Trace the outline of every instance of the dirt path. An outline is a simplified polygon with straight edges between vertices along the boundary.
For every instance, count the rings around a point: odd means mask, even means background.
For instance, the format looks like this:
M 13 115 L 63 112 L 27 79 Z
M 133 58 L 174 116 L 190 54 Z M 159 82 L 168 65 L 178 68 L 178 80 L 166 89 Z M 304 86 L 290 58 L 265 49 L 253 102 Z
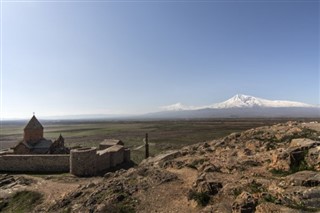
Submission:
M 55 177 L 52 179 L 45 178 L 41 177 L 29 176 L 24 176 L 28 178 L 35 180 L 35 184 L 30 185 L 25 187 L 24 190 L 37 191 L 43 194 L 43 198 L 44 198 L 43 202 L 38 206 L 37 205 L 37 209 L 45 209 L 49 206 L 53 204 L 57 201 L 62 199 L 65 195 L 75 190 L 80 186 L 83 185 L 88 184 L 91 182 L 95 182 L 95 183 L 100 181 L 99 178 L 91 178 L 75 179 L 71 181 L 67 179 L 71 177 Z
M 74 190 L 79 187 L 80 183 L 65 183 L 57 182 L 49 180 L 45 180 L 41 178 L 37 178 L 33 177 L 33 178 L 37 179 L 37 183 L 34 185 L 27 187 L 26 186 L 26 190 L 38 191 L 44 194 L 44 204 L 51 204 L 60 199 L 65 195 L 73 190 Z
M 179 179 L 183 180 L 184 184 L 185 185 L 190 188 L 191 188 L 193 183 L 196 179 L 197 178 L 197 174 L 198 172 L 194 169 L 189 168 L 175 169 L 170 169 L 169 167 L 168 171 L 173 173 L 177 175 Z
M 178 169 L 168 169 L 168 171 L 173 173 L 178 176 L 178 180 L 160 185 L 152 188 L 145 192 L 146 191 L 139 192 L 137 196 L 142 201 L 139 205 L 137 212 L 167 212 L 165 213 L 173 212 L 177 212 L 194 213 L 199 211 L 194 201 L 188 201 L 187 196 L 190 189 L 197 176 L 197 171 L 188 168 Z

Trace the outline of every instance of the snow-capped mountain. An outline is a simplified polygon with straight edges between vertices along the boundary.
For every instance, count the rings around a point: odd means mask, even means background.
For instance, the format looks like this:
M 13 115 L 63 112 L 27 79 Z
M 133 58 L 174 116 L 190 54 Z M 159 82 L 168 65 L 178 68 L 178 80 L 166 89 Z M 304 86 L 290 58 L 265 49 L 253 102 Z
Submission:
M 255 107 L 314 107 L 311 105 L 299 102 L 288 101 L 278 100 L 269 100 L 246 95 L 238 94 L 231 98 L 226 101 L 216 104 L 214 104 L 209 108 L 233 108 L 250 107 L 248 108 Z
M 179 103 L 161 107 L 161 112 L 151 113 L 141 116 L 142 118 L 155 119 L 176 119 L 209 118 L 239 118 L 262 117 L 269 117 L 267 118 L 276 117 L 297 117 L 320 118 L 320 107 L 298 102 L 277 100 L 269 100 L 246 95 L 239 94 L 223 102 L 205 106 L 189 106 Z
M 167 105 L 169 106 L 165 106 L 159 107 L 163 110 L 168 111 L 174 111 L 189 110 L 193 110 L 194 108 L 190 106 L 183 105 L 182 103 L 175 103 L 177 104 Z
M 182 103 L 178 103 L 170 105 L 167 106 L 163 106 L 159 108 L 166 111 L 176 111 L 191 110 L 195 110 L 207 108 L 210 108 L 210 106 L 201 107 L 200 105 L 200 107 L 192 106 L 183 105 Z
M 161 109 L 168 111 L 175 111 L 190 110 L 211 109 L 218 109 L 239 108 L 247 108 L 260 107 L 267 108 L 271 107 L 275 108 L 282 107 L 315 107 L 315 106 L 299 102 L 290 101 L 278 100 L 269 100 L 255 97 L 241 94 L 238 94 L 223 102 L 214 104 L 207 106 L 187 106 L 180 103 L 178 103 L 171 105 L 161 107 Z

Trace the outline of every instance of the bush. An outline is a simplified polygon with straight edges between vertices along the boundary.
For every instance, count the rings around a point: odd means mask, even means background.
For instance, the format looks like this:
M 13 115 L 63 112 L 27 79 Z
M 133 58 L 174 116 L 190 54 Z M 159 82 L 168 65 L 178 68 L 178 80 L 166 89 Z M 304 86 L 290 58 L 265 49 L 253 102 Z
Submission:
M 188 199 L 191 200 L 195 200 L 199 206 L 205 206 L 209 203 L 210 199 L 210 197 L 207 192 L 198 192 L 191 190 L 190 192 L 189 190 Z
M 271 169 L 270 171 L 273 175 L 280 176 L 280 177 L 289 175 L 292 173 L 289 171 L 279 170 L 275 169 Z
M 304 151 L 294 155 L 291 154 L 290 157 L 291 164 L 290 165 L 290 170 L 288 171 L 278 170 L 274 169 L 270 170 L 271 173 L 275 175 L 281 176 L 285 176 L 301 171 L 308 170 L 315 171 L 314 167 L 313 166 L 309 166 L 305 159 L 308 153 L 308 150 L 304 150 Z
M 290 157 L 291 159 L 290 172 L 293 173 L 300 171 L 307 170 L 314 170 L 314 168 L 308 165 L 308 164 L 305 159 L 305 158 L 308 154 L 308 150 L 304 150 L 304 151 L 297 155 L 296 156 L 292 155 Z
M 254 193 L 258 193 L 265 192 L 266 190 L 263 186 L 263 185 L 254 181 L 249 185 L 249 187 L 251 192 Z
M 0 205 L 0 211 L 3 212 L 18 212 L 16 213 L 22 212 L 20 213 L 27 212 L 31 212 L 35 206 L 36 206 L 41 203 L 43 195 L 38 192 L 30 191 L 20 191 L 16 193 L 11 197 L 6 200 L 1 202 Z
M 234 196 L 236 197 L 241 194 L 243 190 L 240 188 L 234 188 L 232 191 Z
M 277 199 L 277 198 L 270 194 L 267 194 L 263 197 L 264 201 L 274 203 L 276 203 Z

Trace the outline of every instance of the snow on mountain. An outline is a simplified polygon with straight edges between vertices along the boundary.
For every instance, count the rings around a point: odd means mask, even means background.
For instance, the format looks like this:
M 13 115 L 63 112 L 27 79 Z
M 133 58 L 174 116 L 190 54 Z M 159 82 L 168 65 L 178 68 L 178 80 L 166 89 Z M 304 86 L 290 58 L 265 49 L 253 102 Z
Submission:
M 219 103 L 211 105 L 210 109 L 211 108 L 239 108 L 244 107 L 248 108 L 257 107 L 312 107 L 314 106 L 308 104 L 297 102 L 290 101 L 276 100 L 269 100 L 246 95 L 238 94 L 231 98 L 226 101 Z
M 169 111 L 175 111 L 190 110 L 202 109 L 202 107 L 187 106 L 180 103 L 176 103 L 176 104 L 169 105 L 160 107 L 162 110 Z
M 291 107 L 315 107 L 315 106 L 299 102 L 288 101 L 278 100 L 269 100 L 241 94 L 238 94 L 223 102 L 214 104 L 207 106 L 198 106 L 200 107 L 193 106 L 189 106 L 178 103 L 171 105 L 161 107 L 162 110 L 169 111 L 179 111 L 188 110 L 211 109 L 218 109 L 239 108 L 249 108 L 260 107 L 264 108 Z

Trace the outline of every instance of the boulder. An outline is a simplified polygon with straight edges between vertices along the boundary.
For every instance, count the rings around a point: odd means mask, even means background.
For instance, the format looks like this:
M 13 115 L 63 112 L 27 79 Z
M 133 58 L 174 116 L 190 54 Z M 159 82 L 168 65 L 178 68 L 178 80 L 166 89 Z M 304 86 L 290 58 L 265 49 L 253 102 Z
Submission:
M 309 187 L 320 186 L 320 173 L 313 171 L 301 171 L 296 173 L 295 173 L 286 177 L 285 180 L 285 185 L 288 186 L 300 186 Z
M 297 208 L 301 208 L 302 207 L 307 210 L 311 210 L 315 211 L 320 210 L 320 186 L 316 187 L 292 186 L 294 187 L 289 187 L 282 193 L 282 197 L 283 197 L 282 203 L 287 205 L 294 206 Z
M 299 213 L 300 211 L 283 206 L 274 204 L 275 203 L 266 202 L 268 203 L 263 203 L 257 206 L 256 209 L 255 213 L 267 213 L 271 212 L 278 213 Z
M 207 194 L 212 195 L 216 195 L 220 190 L 223 186 L 222 183 L 214 179 L 213 179 L 208 175 L 205 174 L 207 173 L 203 173 L 199 175 L 197 179 L 193 185 L 194 190 L 198 192 L 204 192 Z
M 208 162 L 204 162 L 206 163 L 202 164 L 199 170 L 200 171 L 204 172 L 205 173 L 216 172 L 220 172 L 221 167 L 215 165 Z
M 272 155 L 271 162 L 269 166 L 272 169 L 284 171 L 289 171 L 290 169 L 290 153 L 288 153 L 284 148 L 280 148 L 276 150 L 272 153 Z
M 182 156 L 181 152 L 177 150 L 171 150 L 161 154 L 160 154 L 154 157 L 143 160 L 140 165 L 146 165 L 151 164 L 158 165 L 162 166 L 162 165 L 165 161 L 172 160 L 178 157 Z
M 295 173 L 284 178 L 282 182 L 284 190 L 280 193 L 282 198 L 282 203 L 287 205 L 294 206 L 298 208 L 303 208 L 307 210 L 320 210 L 320 173 L 313 171 L 302 171 Z
M 292 139 L 289 146 L 292 147 L 294 147 L 307 148 L 307 149 L 320 145 L 320 142 L 316 141 L 306 138 L 299 138 L 297 139 Z
M 320 146 L 316 146 L 316 147 L 309 149 L 307 154 L 305 160 L 307 163 L 309 167 L 313 167 L 316 171 L 320 171 Z
M 280 148 L 274 151 L 272 157 L 272 161 L 270 165 L 269 165 L 271 169 L 286 171 L 290 171 L 295 172 L 297 171 L 315 167 L 316 168 L 320 168 L 319 164 L 320 160 L 319 157 L 320 149 L 319 142 L 308 139 L 294 139 L 291 143 L 289 148 Z
M 7 189 L 12 187 L 16 185 L 20 185 L 25 186 L 33 184 L 35 181 L 32 179 L 27 178 L 22 176 L 17 176 L 5 174 L 0 174 L 0 189 Z
M 235 213 L 251 213 L 255 212 L 256 207 L 257 203 L 257 202 L 250 193 L 246 192 L 242 192 L 235 200 L 232 206 L 232 212 Z

